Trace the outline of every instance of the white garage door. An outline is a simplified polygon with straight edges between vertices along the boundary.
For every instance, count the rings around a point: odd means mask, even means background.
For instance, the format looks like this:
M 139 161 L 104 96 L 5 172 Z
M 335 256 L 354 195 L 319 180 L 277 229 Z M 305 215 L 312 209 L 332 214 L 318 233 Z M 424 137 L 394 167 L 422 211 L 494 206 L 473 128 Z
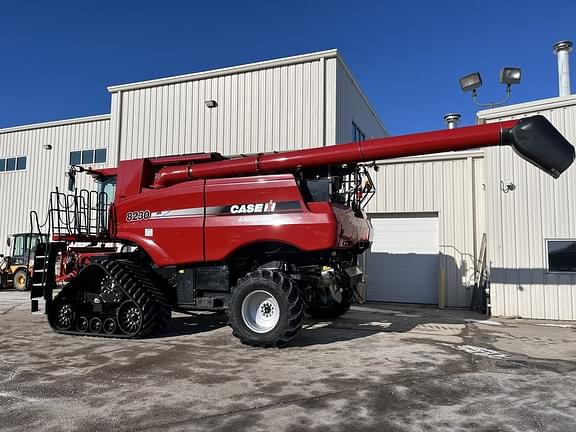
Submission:
M 425 214 L 411 214 L 400 217 L 372 217 L 371 221 L 374 228 L 374 240 L 371 250 L 367 255 L 367 262 L 368 300 L 429 304 L 438 304 L 438 286 L 439 232 L 437 215 Z

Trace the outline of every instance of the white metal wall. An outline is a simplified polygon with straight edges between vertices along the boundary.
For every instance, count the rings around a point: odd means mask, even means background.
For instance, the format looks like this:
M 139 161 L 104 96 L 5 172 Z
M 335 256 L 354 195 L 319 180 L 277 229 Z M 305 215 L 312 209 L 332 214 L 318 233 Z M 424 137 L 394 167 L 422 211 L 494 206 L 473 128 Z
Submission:
M 335 140 L 336 143 L 345 143 L 353 141 L 353 121 L 365 135 L 367 139 L 380 137 L 390 135 L 377 115 L 367 99 L 360 89 L 356 81 L 344 63 L 339 60 L 336 71 L 337 76 L 336 85 L 336 97 Z
M 153 81 L 110 87 L 112 95 L 112 135 L 119 145 L 121 160 L 141 157 L 198 152 L 219 152 L 226 155 L 287 150 L 314 147 L 352 141 L 352 121 L 356 122 L 369 138 L 387 135 L 385 128 L 335 49 L 324 52 Z M 215 100 L 218 105 L 214 108 L 206 108 L 206 100 Z
M 291 63 L 268 63 L 255 67 L 217 71 L 213 75 L 193 74 L 185 79 L 166 84 L 163 80 L 150 82 L 144 86 L 112 87 L 112 113 L 114 125 L 114 133 L 121 144 L 120 159 L 197 152 L 219 152 L 225 154 L 238 154 L 312 147 L 325 145 L 324 113 L 326 99 L 335 97 L 334 92 L 325 93 L 325 79 L 326 69 L 335 67 L 335 52 L 328 52 L 328 58 L 318 56 Z M 217 108 L 207 108 L 204 102 L 208 100 L 216 100 Z
M 366 210 L 370 213 L 398 213 L 437 212 L 439 217 L 439 236 L 440 254 L 439 265 L 445 276 L 446 306 L 459 307 L 469 306 L 471 293 L 469 286 L 472 281 L 475 256 L 483 230 L 483 161 L 481 152 L 466 152 L 462 153 L 422 158 L 408 158 L 379 163 L 379 171 L 371 173 L 378 192 Z
M 547 273 L 545 238 L 576 238 L 576 169 L 573 165 L 560 178 L 555 180 L 523 160 L 508 147 L 486 149 L 488 251 L 491 264 L 491 297 L 492 313 L 497 316 L 516 316 L 541 319 L 576 320 L 576 275 Z M 576 96 L 568 96 L 479 112 L 478 120 L 488 122 L 518 118 L 538 114 L 544 115 L 562 132 L 571 143 L 576 144 Z M 512 182 L 517 188 L 505 194 L 500 188 L 500 181 Z
M 40 217 L 45 217 L 50 194 L 57 186 L 66 191 L 67 180 L 65 173 L 69 166 L 69 151 L 108 147 L 109 129 L 109 116 L 106 115 L 4 129 L 0 129 L 0 158 L 11 156 L 27 156 L 27 169 L 22 171 L 0 172 L 0 194 L 3 198 L 0 229 L 0 252 L 5 254 L 9 252 L 5 241 L 8 235 L 19 232 L 28 232 L 30 228 L 29 223 L 29 211 L 34 210 L 38 211 Z M 78 175 L 78 187 L 85 187 L 92 184 L 92 180 L 88 176 Z M 98 166 L 116 166 L 115 150 L 108 148 L 108 164 Z M 52 146 L 51 150 L 44 149 L 45 143 Z

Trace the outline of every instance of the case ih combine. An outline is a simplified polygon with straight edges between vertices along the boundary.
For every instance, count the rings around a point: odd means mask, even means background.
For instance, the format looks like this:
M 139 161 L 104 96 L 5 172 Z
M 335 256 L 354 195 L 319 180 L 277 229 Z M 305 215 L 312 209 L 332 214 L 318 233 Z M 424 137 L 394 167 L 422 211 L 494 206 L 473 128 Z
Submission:
M 217 153 L 174 156 L 121 161 L 116 169 L 86 170 L 99 183 L 99 192 L 76 191 L 72 194 L 52 192 L 49 216 L 52 241 L 36 248 L 32 286 L 33 309 L 38 309 L 38 298 L 44 296 L 48 321 L 55 331 L 66 334 L 117 337 L 143 337 L 168 323 L 172 309 L 226 311 L 235 336 L 244 343 L 257 346 L 280 346 L 292 340 L 300 329 L 305 313 L 318 317 L 338 317 L 348 310 L 362 276 L 357 264 L 358 256 L 371 246 L 371 227 L 362 209 L 375 189 L 362 163 L 398 157 L 498 145 L 512 145 L 518 154 L 556 178 L 573 163 L 574 149 L 546 119 L 540 116 L 525 119 L 302 150 L 227 158 Z M 112 243 L 121 245 L 121 252 L 97 245 Z M 64 286 L 54 298 L 53 291 L 59 284 Z M 70 179 L 83 168 L 73 167 Z M 91 246 L 76 246 L 88 242 Z

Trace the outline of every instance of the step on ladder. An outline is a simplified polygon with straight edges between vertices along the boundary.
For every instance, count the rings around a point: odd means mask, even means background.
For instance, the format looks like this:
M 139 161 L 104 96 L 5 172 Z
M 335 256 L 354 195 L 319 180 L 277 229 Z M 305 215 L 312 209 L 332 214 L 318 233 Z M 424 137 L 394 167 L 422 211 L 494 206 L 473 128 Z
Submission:
M 52 301 L 53 295 L 53 291 L 56 287 L 55 278 L 55 272 L 56 260 L 59 253 L 65 250 L 66 244 L 63 242 L 54 242 L 50 243 L 39 243 L 36 248 L 36 252 L 34 256 L 32 272 L 30 280 L 31 306 L 32 313 L 44 312 L 40 310 L 39 298 L 44 298 L 44 311 L 48 309 Z

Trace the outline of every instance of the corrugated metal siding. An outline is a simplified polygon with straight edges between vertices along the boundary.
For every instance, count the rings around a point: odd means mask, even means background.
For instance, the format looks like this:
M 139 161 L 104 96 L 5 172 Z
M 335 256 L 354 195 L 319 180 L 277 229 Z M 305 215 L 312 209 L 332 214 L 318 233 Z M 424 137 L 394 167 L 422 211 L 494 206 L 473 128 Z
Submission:
M 371 173 L 378 192 L 367 208 L 368 213 L 408 213 L 437 212 L 439 216 L 440 269 L 445 270 L 446 292 L 446 306 L 463 307 L 469 306 L 471 291 L 467 286 L 472 281 L 475 255 L 474 225 L 479 215 L 484 214 L 481 183 L 483 174 L 482 158 L 469 156 L 455 159 L 396 162 L 381 164 L 379 171 Z M 476 207 L 476 217 L 473 211 Z M 478 225 L 477 230 L 483 226 Z
M 0 228 L 1 251 L 5 254 L 9 252 L 5 243 L 7 236 L 14 233 L 29 231 L 29 211 L 36 210 L 41 218 L 45 218 L 50 194 L 57 186 L 62 190 L 66 190 L 67 179 L 65 173 L 69 166 L 69 151 L 108 147 L 109 138 L 109 119 L 98 117 L 98 120 L 85 119 L 79 122 L 50 126 L 19 128 L 0 130 L 0 159 L 9 156 L 27 156 L 27 167 L 26 171 L 0 172 L 0 193 L 3 198 L 2 222 Z M 91 187 L 93 183 L 91 177 L 84 175 L 77 175 L 78 187 Z M 115 150 L 108 148 L 108 163 L 99 166 L 116 166 Z M 44 144 L 52 144 L 52 150 L 43 149 Z
M 545 239 L 554 238 L 576 238 L 576 169 L 573 165 L 556 181 L 517 156 L 509 147 L 486 149 L 488 249 L 491 266 L 491 294 L 492 314 L 498 316 L 516 316 L 541 319 L 566 320 L 576 320 L 576 275 L 548 273 Z M 488 122 L 511 119 L 540 114 L 548 118 L 572 143 L 576 143 L 576 97 L 562 98 L 529 104 L 529 106 L 508 107 L 512 115 L 506 115 L 506 109 L 481 112 L 479 118 L 486 118 Z M 516 190 L 506 193 L 500 190 L 500 181 L 515 183 Z
M 121 144 L 120 158 L 124 159 L 194 152 L 219 152 L 225 154 L 236 154 L 324 146 L 325 76 L 325 67 L 335 67 L 335 62 L 322 59 L 203 79 L 113 93 L 113 116 L 120 115 L 115 122 L 114 130 Z M 218 107 L 210 109 L 205 106 L 205 100 L 216 100 Z
M 375 113 L 346 67 L 342 61 L 338 60 L 337 65 L 336 98 L 337 103 L 336 108 L 336 143 L 347 143 L 353 141 L 353 121 L 365 135 L 367 139 L 380 137 L 389 135 L 387 131 L 382 123 Z

